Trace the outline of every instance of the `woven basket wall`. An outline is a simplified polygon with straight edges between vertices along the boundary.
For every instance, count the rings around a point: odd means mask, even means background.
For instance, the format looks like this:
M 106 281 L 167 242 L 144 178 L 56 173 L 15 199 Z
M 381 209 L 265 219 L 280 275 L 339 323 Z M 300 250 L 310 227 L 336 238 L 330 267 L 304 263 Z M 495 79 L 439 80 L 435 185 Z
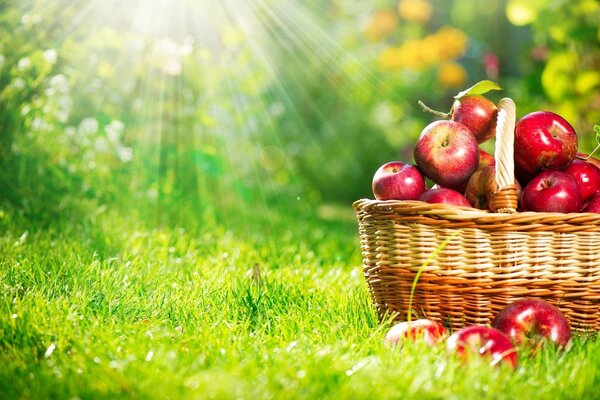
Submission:
M 579 331 L 600 330 L 600 214 L 516 212 L 516 190 L 514 186 L 513 143 L 515 113 L 514 104 L 510 99 L 503 99 L 499 104 L 498 128 L 495 154 L 499 191 L 491 212 L 469 208 L 412 201 L 383 201 L 363 199 L 353 204 L 358 220 L 365 279 L 368 283 L 373 302 L 381 318 L 393 315 L 399 320 L 406 320 L 409 311 L 415 317 L 428 317 L 458 327 L 475 324 L 489 324 L 501 308 L 517 299 L 531 297 L 545 300 L 559 307 L 568 319 L 573 329 Z M 414 297 L 410 300 L 411 288 L 419 271 Z

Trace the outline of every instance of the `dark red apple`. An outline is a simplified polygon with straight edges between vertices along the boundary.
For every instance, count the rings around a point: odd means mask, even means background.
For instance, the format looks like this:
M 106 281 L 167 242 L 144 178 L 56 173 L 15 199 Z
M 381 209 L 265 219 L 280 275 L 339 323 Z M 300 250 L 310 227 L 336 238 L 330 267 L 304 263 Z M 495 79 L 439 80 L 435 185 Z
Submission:
M 570 165 L 564 170 L 572 176 L 579 185 L 582 201 L 585 202 L 593 195 L 600 190 L 600 168 L 589 162 L 578 159 L 574 159 Z
M 495 131 L 498 111 L 496 106 L 492 101 L 481 95 L 470 95 L 456 99 L 452 107 L 452 114 L 451 119 L 464 125 L 473 133 L 478 143 L 482 143 L 495 136 Z
M 494 366 L 504 364 L 516 369 L 518 361 L 517 352 L 509 337 L 500 331 L 491 327 L 476 325 L 463 328 L 451 335 L 447 340 L 447 351 L 452 354 L 456 354 L 463 362 L 468 362 L 481 357 L 489 359 L 490 364 Z
M 538 299 L 522 299 L 514 302 L 508 305 L 500 311 L 492 322 L 492 326 L 507 335 L 518 345 L 524 345 L 535 349 L 547 342 L 552 343 L 562 348 L 566 346 L 571 338 L 571 330 L 568 321 L 558 308 L 545 301 Z
M 541 171 L 565 168 L 574 159 L 577 152 L 577 136 L 573 128 L 565 119 L 554 113 L 547 111 L 538 111 L 527 114 L 518 121 L 515 127 L 514 146 L 514 157 L 516 170 L 524 174 L 534 175 Z
M 419 200 L 429 203 L 442 203 L 451 205 L 467 207 L 471 207 L 471 205 L 467 199 L 464 195 L 454 190 L 446 188 L 439 187 L 437 188 L 433 188 L 425 192 L 420 196 Z
M 379 200 L 417 200 L 426 189 L 424 177 L 415 165 L 398 161 L 392 161 L 383 165 L 375 172 L 372 183 L 372 188 L 375 198 Z
M 496 180 L 496 170 L 494 165 L 477 170 L 470 178 L 466 186 L 465 195 L 471 206 L 483 210 L 490 209 L 489 204 L 492 195 L 498 191 L 498 186 Z M 520 197 L 522 191 L 519 182 L 515 180 L 515 183 L 517 187 L 518 194 Z
M 600 213 L 600 192 L 592 196 L 587 205 L 583 208 L 582 212 L 596 213 Z
M 435 346 L 448 335 L 447 329 L 441 324 L 435 321 L 427 319 L 417 319 L 419 320 L 401 322 L 393 326 L 388 332 L 385 337 L 386 343 L 393 345 L 399 345 L 408 340 L 413 340 L 422 339 L 431 346 Z
M 522 211 L 553 212 L 567 213 L 580 211 L 583 204 L 578 184 L 572 176 L 563 171 L 552 170 L 541 172 L 531 180 L 523 190 L 521 198 Z
M 458 122 L 443 120 L 438 120 L 425 127 L 417 141 L 414 151 L 414 156 L 417 166 L 433 181 L 443 187 L 454 189 L 463 185 L 477 168 L 479 163 L 479 150 L 476 139 L 468 128 Z

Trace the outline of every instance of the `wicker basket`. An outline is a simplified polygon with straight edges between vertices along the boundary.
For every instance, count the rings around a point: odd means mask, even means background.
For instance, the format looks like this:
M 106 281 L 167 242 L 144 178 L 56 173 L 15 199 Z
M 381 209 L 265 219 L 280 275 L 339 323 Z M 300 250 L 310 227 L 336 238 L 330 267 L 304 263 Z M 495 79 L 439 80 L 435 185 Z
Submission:
M 353 205 L 358 218 L 365 277 L 374 304 L 381 319 L 392 315 L 399 320 L 405 320 L 409 311 L 414 316 L 431 318 L 450 325 L 455 328 L 473 324 L 489 324 L 501 308 L 517 299 L 531 297 L 543 299 L 559 307 L 564 313 L 575 331 L 600 331 L 600 214 L 516 212 L 517 200 L 514 184 L 513 147 L 515 108 L 511 99 L 502 99 L 499 104 L 495 154 L 499 192 L 492 203 L 493 212 L 439 204 L 430 204 L 418 201 L 396 201 L 358 200 Z M 410 294 L 417 274 L 418 279 L 412 300 Z

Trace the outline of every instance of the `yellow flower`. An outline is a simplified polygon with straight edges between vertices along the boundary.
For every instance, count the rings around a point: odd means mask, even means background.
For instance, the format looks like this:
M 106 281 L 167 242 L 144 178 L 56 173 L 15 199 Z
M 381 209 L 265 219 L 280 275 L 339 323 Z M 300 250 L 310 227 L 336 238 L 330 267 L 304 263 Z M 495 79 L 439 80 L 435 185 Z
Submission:
M 433 8 L 431 4 L 426 0 L 400 0 L 398 7 L 398 12 L 400 16 L 404 19 L 408 21 L 423 23 L 429 21 L 433 12 Z
M 437 43 L 438 41 L 438 46 L 441 58 L 448 60 L 460 57 L 465 53 L 468 39 L 464 32 L 455 28 L 444 26 L 432 35 Z
M 404 59 L 404 55 L 401 48 L 394 47 L 390 47 L 383 50 L 379 57 L 379 64 L 381 69 L 388 70 L 400 69 L 405 66 Z
M 459 64 L 454 62 L 449 62 L 442 64 L 439 68 L 437 76 L 438 81 L 443 85 L 449 87 L 463 87 L 467 79 L 467 73 L 465 69 Z
M 398 17 L 392 10 L 378 10 L 372 17 L 365 29 L 364 33 L 367 38 L 372 41 L 378 41 L 383 39 L 389 35 L 395 29 L 398 24 Z

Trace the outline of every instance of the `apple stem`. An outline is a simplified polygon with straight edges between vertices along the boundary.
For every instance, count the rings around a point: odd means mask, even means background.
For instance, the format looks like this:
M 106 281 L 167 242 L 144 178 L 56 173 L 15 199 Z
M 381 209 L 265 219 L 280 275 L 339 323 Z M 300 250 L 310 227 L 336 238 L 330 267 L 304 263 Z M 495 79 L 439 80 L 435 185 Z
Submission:
M 437 116 L 444 119 L 450 119 L 451 115 L 451 113 L 445 113 L 433 109 L 428 106 L 420 100 L 417 102 L 424 112 L 428 112 Z

